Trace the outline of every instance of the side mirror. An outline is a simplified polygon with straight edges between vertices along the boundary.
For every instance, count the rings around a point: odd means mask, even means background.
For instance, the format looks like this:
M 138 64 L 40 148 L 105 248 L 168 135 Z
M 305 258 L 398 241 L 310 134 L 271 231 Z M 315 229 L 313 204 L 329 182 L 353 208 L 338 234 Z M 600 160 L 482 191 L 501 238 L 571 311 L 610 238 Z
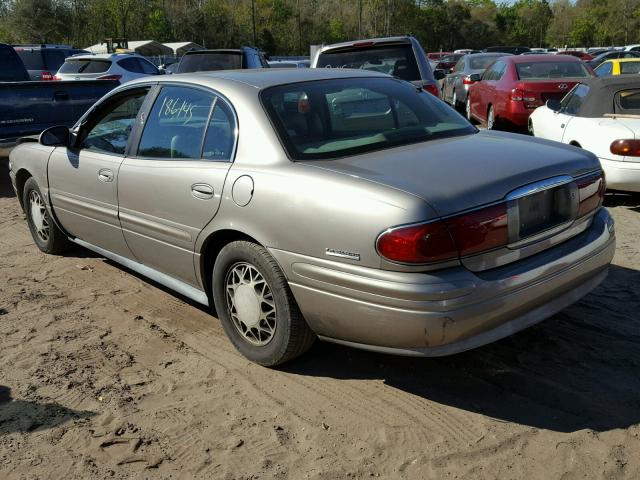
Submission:
M 436 70 L 433 72 L 435 80 L 438 81 L 443 79 L 446 77 L 446 73 L 442 70 Z
M 472 82 L 477 82 L 481 80 L 482 79 L 482 75 L 478 73 L 474 73 L 469 75 L 469 80 Z
M 548 99 L 546 103 L 547 108 L 555 112 L 559 112 L 562 108 L 561 102 L 559 100 L 555 99 Z
M 72 145 L 71 136 L 69 128 L 65 126 L 54 126 L 46 129 L 39 135 L 38 141 L 41 145 L 54 147 L 61 146 L 68 147 Z

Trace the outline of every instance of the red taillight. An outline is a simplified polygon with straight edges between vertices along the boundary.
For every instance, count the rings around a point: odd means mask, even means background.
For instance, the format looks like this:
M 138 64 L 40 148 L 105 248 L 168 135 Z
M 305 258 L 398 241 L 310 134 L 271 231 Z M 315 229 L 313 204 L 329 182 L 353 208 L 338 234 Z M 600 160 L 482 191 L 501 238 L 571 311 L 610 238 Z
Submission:
M 54 80 L 55 76 L 50 73 L 51 72 L 45 71 L 41 73 L 41 80 L 44 81 L 49 81 Z
M 519 89 L 512 89 L 510 97 L 511 101 L 524 102 L 526 108 L 535 108 L 543 104 L 542 100 L 537 97 L 536 94 Z
M 510 99 L 513 101 L 523 101 L 524 92 L 522 90 L 518 89 L 512 89 Z
M 500 204 L 427 224 L 395 228 L 383 233 L 378 239 L 377 246 L 379 254 L 389 260 L 404 263 L 430 263 L 439 262 L 494 249 L 508 244 L 508 232 L 507 209 L 506 204 Z
M 463 77 L 463 84 L 466 85 L 470 85 L 475 83 L 470 77 L 468 74 L 467 76 Z
M 606 189 L 606 184 L 603 172 L 599 172 L 582 178 L 577 180 L 577 184 L 579 193 L 579 207 L 578 216 L 580 217 L 596 209 L 602 205 Z
M 122 75 L 105 75 L 98 77 L 97 80 L 120 80 L 122 77 Z
M 611 143 L 610 148 L 611 153 L 618 155 L 625 156 L 632 156 L 636 157 L 640 156 L 640 140 L 622 139 L 615 141 Z
M 423 86 L 423 88 L 426 92 L 430 93 L 438 98 L 440 98 L 440 92 L 437 86 L 433 84 L 427 84 Z
M 437 221 L 430 223 L 391 229 L 380 235 L 377 241 L 377 248 L 380 255 L 391 261 L 405 263 L 432 263 L 457 258 L 457 249 L 443 221 Z
M 447 219 L 446 224 L 456 244 L 460 256 L 465 256 L 497 248 L 508 244 L 508 230 L 507 207 L 504 203 Z

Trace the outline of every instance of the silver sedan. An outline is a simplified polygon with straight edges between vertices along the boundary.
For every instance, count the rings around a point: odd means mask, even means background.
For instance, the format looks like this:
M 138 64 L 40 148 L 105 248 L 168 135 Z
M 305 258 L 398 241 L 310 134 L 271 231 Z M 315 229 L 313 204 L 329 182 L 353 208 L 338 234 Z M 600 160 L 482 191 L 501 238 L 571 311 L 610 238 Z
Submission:
M 215 310 L 232 343 L 250 360 L 271 367 L 304 353 L 316 338 L 390 353 L 431 356 L 452 354 L 494 341 L 542 320 L 574 303 L 603 281 L 614 252 L 614 227 L 608 212 L 601 205 L 606 184 L 597 157 L 580 149 L 516 135 L 479 131 L 453 110 L 419 88 L 383 74 L 359 70 L 277 69 L 177 75 L 134 81 L 118 87 L 89 110 L 73 128 L 55 127 L 42 133 L 38 142 L 24 141 L 10 155 L 10 175 L 36 245 L 44 252 L 58 255 L 75 242 Z

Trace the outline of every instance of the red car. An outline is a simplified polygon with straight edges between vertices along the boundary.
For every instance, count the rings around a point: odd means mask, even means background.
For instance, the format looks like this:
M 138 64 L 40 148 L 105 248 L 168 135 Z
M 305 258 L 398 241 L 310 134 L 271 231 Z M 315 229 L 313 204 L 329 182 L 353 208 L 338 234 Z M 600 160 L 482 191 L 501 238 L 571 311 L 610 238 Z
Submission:
M 571 51 L 567 50 L 569 51 L 558 52 L 563 55 L 568 55 L 576 57 L 584 61 L 589 61 L 591 60 L 595 57 L 583 51 Z
M 466 113 L 469 120 L 474 119 L 487 124 L 487 128 L 506 127 L 526 128 L 528 119 L 533 110 L 544 104 L 550 99 L 561 100 L 574 85 L 585 79 L 593 76 L 592 70 L 576 57 L 564 55 L 544 55 L 533 55 L 501 57 L 488 67 L 482 75 L 478 74 L 471 75 L 471 80 L 476 81 L 470 88 L 466 104 Z
M 448 74 L 450 73 L 460 58 L 465 55 L 460 53 L 456 54 L 455 53 L 444 56 L 437 61 L 437 65 L 432 70 L 441 70 Z
M 427 53 L 427 56 L 430 61 L 437 61 L 441 59 L 443 57 L 447 55 L 451 54 L 451 52 L 429 52 L 431 53 Z

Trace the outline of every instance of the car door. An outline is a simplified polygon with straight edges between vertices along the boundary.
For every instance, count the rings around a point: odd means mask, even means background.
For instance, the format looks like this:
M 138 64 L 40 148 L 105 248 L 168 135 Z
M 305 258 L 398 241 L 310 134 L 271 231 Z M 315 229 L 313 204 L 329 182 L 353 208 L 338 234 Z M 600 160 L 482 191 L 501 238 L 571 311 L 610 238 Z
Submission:
M 464 58 L 460 58 L 454 67 L 451 73 L 445 77 L 444 84 L 444 100 L 453 102 L 453 95 L 455 88 L 456 81 L 458 80 L 461 75 L 461 73 L 464 69 Z
M 471 105 L 472 111 L 475 117 L 483 121 L 486 119 L 487 105 L 487 85 L 494 80 L 496 61 L 483 73 L 481 80 L 474 85 L 473 86 L 473 94 L 471 97 Z
M 226 100 L 208 89 L 167 84 L 159 89 L 135 149 L 135 155 L 128 156 L 121 165 L 118 184 L 119 214 L 126 242 L 138 261 L 145 265 L 197 287 L 194 263 L 195 242 L 199 233 L 218 211 L 225 180 L 232 161 L 236 142 L 237 122 L 232 108 Z
M 71 148 L 56 147 L 49 160 L 48 169 L 50 200 L 57 219 L 68 233 L 89 243 L 130 259 L 131 253 L 125 242 L 118 218 L 117 186 L 119 169 L 125 155 L 133 128 L 144 101 L 149 91 L 149 87 L 138 87 L 114 94 L 95 108 L 82 122 L 77 131 L 76 146 Z
M 493 65 L 493 73 L 491 78 L 492 79 L 486 82 L 484 96 L 484 110 L 481 112 L 486 120 L 488 110 L 490 103 L 494 108 L 495 116 L 500 116 L 504 106 L 504 98 L 500 95 L 499 86 L 499 82 L 502 78 L 506 70 L 507 66 L 504 61 L 498 60 Z

